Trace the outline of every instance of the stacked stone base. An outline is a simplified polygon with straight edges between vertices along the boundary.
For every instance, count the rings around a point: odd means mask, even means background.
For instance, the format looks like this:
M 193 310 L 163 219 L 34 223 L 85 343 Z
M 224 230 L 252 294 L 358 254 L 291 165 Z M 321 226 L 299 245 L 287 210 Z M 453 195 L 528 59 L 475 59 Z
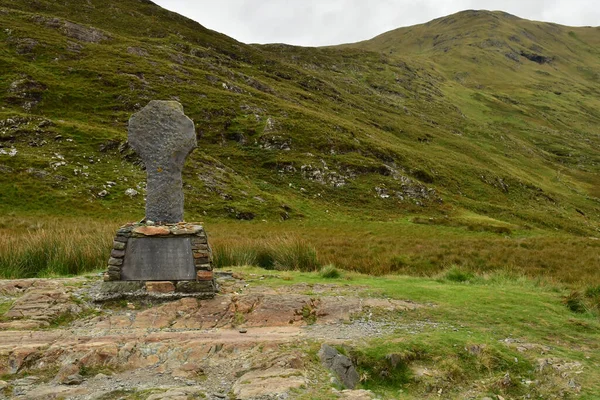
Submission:
M 94 297 L 94 301 L 99 302 L 124 299 L 131 300 L 141 300 L 145 299 L 156 300 L 174 300 L 188 297 L 202 299 L 209 299 L 214 297 L 218 290 L 216 283 L 212 281 L 107 281 L 103 282 L 99 292 Z
M 185 223 L 162 225 L 149 225 L 141 223 L 131 223 L 120 228 L 115 236 L 107 270 L 104 274 L 104 281 L 98 298 L 102 300 L 149 297 L 170 299 L 186 297 L 209 298 L 214 297 L 218 289 L 213 273 L 212 260 L 212 253 L 206 233 L 201 225 Z M 178 267 L 171 271 L 168 257 L 161 261 L 167 263 L 163 271 L 162 264 L 156 266 L 154 256 L 161 256 L 163 246 L 165 253 L 173 249 L 173 244 L 182 249 L 183 255 L 179 252 L 171 253 L 173 261 Z M 140 254 L 139 248 L 152 248 L 156 255 Z M 156 239 L 169 239 L 169 246 L 166 241 Z M 145 261 L 140 264 L 142 257 Z

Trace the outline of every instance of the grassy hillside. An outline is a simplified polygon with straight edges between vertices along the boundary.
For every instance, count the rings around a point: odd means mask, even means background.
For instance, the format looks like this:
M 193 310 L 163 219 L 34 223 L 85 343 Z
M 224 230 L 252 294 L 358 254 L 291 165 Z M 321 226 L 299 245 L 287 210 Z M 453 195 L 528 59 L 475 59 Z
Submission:
M 562 260 L 576 259 L 583 252 L 571 238 L 597 236 L 600 213 L 600 99 L 600 29 L 567 27 L 528 21 L 502 13 L 464 12 L 422 25 L 396 30 L 365 42 L 331 48 L 303 48 L 284 45 L 245 45 L 144 0 L 33 1 L 5 0 L 0 8 L 0 215 L 38 219 L 42 215 L 129 220 L 142 218 L 145 172 L 125 141 L 129 116 L 152 99 L 178 99 L 196 124 L 200 148 L 193 153 L 184 172 L 187 220 L 250 219 L 283 222 L 290 231 L 328 220 L 324 227 L 348 224 L 348 232 L 370 232 L 364 222 L 407 224 L 397 241 L 429 227 L 430 235 L 452 231 L 448 244 L 457 239 L 517 238 L 542 237 L 564 253 Z M 402 270 L 419 269 L 420 249 L 402 249 Z M 525 257 L 539 268 L 560 268 L 550 253 Z M 587 269 L 598 268 L 597 246 L 584 245 Z M 438 269 L 457 260 L 427 254 L 423 263 Z M 385 246 L 366 253 L 373 261 L 380 253 L 390 269 L 394 252 Z M 484 265 L 491 261 L 474 249 L 473 265 Z M 397 230 L 392 226 L 372 229 L 387 237 Z M 463 249 L 473 249 L 471 240 Z

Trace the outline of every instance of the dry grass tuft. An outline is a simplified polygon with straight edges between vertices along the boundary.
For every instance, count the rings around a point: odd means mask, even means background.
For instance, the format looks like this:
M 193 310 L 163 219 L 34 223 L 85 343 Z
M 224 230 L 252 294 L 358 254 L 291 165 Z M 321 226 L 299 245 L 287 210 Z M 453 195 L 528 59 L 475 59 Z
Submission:
M 84 223 L 78 222 L 54 221 L 39 221 L 33 224 L 29 224 L 18 221 L 1 221 L 0 226 L 0 277 L 6 279 L 76 275 L 104 268 L 110 252 L 114 231 L 114 226 L 92 221 Z
M 261 267 L 266 269 L 307 271 L 318 271 L 321 265 L 317 259 L 317 253 L 314 247 L 305 240 L 293 237 L 276 238 L 272 240 L 264 239 L 248 239 L 240 241 L 222 240 L 216 240 L 213 244 L 215 266 L 220 268 L 232 266 L 239 266 L 252 265 Z

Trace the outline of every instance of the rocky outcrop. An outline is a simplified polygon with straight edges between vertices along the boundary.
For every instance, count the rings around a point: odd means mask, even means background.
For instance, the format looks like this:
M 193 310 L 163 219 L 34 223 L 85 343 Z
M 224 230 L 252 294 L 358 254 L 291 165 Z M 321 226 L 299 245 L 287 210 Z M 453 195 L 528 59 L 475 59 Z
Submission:
M 109 34 L 94 27 L 86 26 L 57 18 L 49 18 L 42 16 L 36 16 L 32 18 L 37 22 L 46 26 L 56 29 L 67 37 L 87 43 L 98 43 L 111 38 Z
M 25 76 L 12 82 L 9 87 L 7 99 L 8 103 L 18 105 L 24 109 L 22 110 L 29 112 L 41 101 L 44 93 L 47 89 L 46 85 L 33 79 L 30 77 Z
M 342 354 L 335 348 L 326 344 L 323 344 L 318 354 L 322 363 L 335 374 L 343 386 L 350 389 L 354 389 L 360 379 L 359 375 L 351 360 L 346 356 Z
M 368 399 L 369 394 L 361 391 L 335 391 L 312 364 L 303 346 L 306 341 L 321 341 L 324 334 L 330 339 L 348 340 L 379 336 L 382 332 L 377 326 L 352 317 L 375 308 L 394 311 L 416 309 L 419 305 L 396 300 L 359 297 L 360 288 L 348 289 L 334 284 L 300 284 L 277 288 L 250 286 L 237 275 L 220 273 L 228 278 L 220 281 L 222 292 L 216 298 L 205 300 L 186 298 L 174 301 L 162 300 L 158 303 L 118 301 L 96 305 L 88 299 L 100 290 L 102 282 L 82 278 L 49 280 L 31 279 L 0 281 L 0 300 L 12 302 L 12 306 L 0 318 L 0 375 L 6 378 L 5 393 L 32 399 L 68 398 L 84 399 L 96 393 L 144 391 L 143 398 L 162 399 L 178 399 L 202 393 L 208 398 L 226 398 L 230 394 L 238 399 L 273 399 L 290 398 L 321 380 L 328 398 Z M 345 384 L 350 385 L 351 374 L 346 373 Z M 344 366 L 343 358 L 338 358 L 337 364 Z
M 265 370 L 251 371 L 240 377 L 233 386 L 233 393 L 236 397 L 235 398 L 240 400 L 280 398 L 279 396 L 284 394 L 293 389 L 299 389 L 308 383 L 307 379 L 302 375 L 301 371 L 294 369 L 286 369 L 275 367 Z
M 76 299 L 61 285 L 52 281 L 30 280 L 17 280 L 13 285 L 5 284 L 0 286 L 0 294 L 5 293 L 9 295 L 17 294 L 22 291 L 26 293 L 14 302 L 8 312 L 4 314 L 5 321 L 0 323 L 0 330 L 15 329 L 33 329 L 47 327 L 53 322 L 62 317 L 70 318 L 77 315 L 82 311 L 82 307 L 76 303 Z

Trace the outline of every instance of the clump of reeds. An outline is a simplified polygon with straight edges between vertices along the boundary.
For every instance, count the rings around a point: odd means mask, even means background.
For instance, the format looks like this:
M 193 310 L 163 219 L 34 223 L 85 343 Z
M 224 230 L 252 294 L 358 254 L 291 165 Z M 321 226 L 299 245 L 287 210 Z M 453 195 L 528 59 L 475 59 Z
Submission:
M 49 223 L 29 227 L 23 230 L 16 230 L 4 229 L 0 238 L 0 277 L 5 279 L 76 275 L 104 268 L 110 253 L 113 231 L 113 227 L 107 227 L 102 224 L 62 223 Z
M 214 255 L 214 265 L 218 268 L 249 265 L 258 266 L 267 269 L 283 270 L 310 271 L 318 271 L 321 265 L 318 260 L 317 253 L 313 246 L 303 239 L 293 238 L 282 238 L 284 239 L 264 240 L 257 241 L 251 240 L 232 242 L 226 241 L 218 242 L 213 245 Z
M 336 266 L 332 264 L 328 264 L 321 268 L 320 272 L 319 270 L 319 274 L 322 278 L 331 279 L 337 279 L 341 277 L 342 275 L 341 271 L 335 267 Z

